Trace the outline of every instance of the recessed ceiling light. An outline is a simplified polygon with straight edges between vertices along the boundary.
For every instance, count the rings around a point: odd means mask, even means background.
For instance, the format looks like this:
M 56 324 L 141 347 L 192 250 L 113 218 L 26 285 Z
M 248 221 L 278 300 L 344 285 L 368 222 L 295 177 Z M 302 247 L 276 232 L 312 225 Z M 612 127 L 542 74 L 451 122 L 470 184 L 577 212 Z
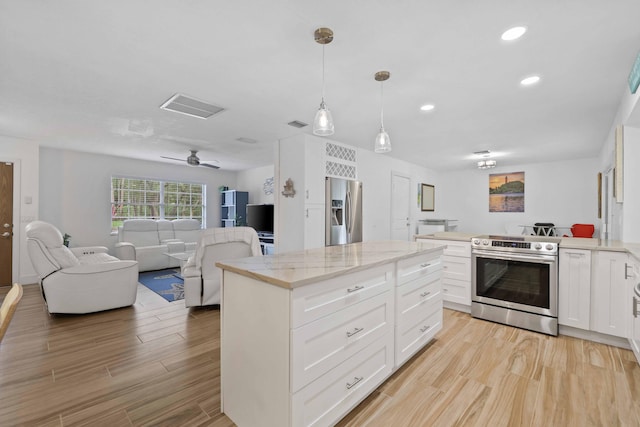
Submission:
M 527 30 L 526 27 L 521 26 L 517 26 L 511 28 L 507 30 L 502 34 L 501 39 L 505 41 L 512 41 L 517 39 L 524 35 Z
M 424 104 L 426 105 L 422 105 L 420 108 L 421 111 L 430 111 L 434 109 L 436 107 L 432 104 Z
M 525 78 L 521 80 L 520 84 L 524 86 L 529 86 L 537 83 L 540 81 L 540 77 L 536 75 L 534 75 Z

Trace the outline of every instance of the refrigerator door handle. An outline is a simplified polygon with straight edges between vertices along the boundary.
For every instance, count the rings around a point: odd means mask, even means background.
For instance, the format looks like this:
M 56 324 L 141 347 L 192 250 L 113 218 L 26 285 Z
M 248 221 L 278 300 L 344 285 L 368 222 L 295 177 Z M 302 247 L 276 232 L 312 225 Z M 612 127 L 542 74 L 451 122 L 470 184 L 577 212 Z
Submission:
M 350 239 L 351 227 L 351 194 L 348 190 L 346 194 L 345 205 L 345 219 L 346 225 L 347 239 L 347 243 L 350 243 L 351 237 Z

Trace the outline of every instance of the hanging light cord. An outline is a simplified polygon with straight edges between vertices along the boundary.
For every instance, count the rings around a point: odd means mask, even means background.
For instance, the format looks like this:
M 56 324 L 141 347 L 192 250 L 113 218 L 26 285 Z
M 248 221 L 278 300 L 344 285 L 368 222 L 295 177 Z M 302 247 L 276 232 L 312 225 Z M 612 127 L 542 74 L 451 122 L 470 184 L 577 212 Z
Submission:
M 321 103 L 324 104 L 325 84 L 325 46 L 323 43 L 322 48 L 322 98 Z
M 383 94 L 383 82 L 381 82 L 381 129 L 384 129 L 383 118 L 383 107 L 384 103 Z

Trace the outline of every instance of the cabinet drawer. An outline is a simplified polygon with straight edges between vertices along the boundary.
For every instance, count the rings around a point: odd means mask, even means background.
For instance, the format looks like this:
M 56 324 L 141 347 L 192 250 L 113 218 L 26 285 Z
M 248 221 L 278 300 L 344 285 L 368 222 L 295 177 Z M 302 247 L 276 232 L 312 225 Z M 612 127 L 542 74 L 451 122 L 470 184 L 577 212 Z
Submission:
M 396 342 L 396 348 L 395 362 L 397 367 L 403 363 L 417 351 L 425 345 L 434 337 L 436 333 L 442 329 L 443 311 L 441 301 L 431 307 L 432 310 L 425 312 L 421 318 L 414 320 L 412 315 L 410 314 L 400 321 L 396 328 L 395 340 Z
M 418 256 L 403 260 L 398 262 L 397 273 L 398 277 L 397 278 L 398 286 L 402 285 L 418 278 L 432 273 L 441 270 L 442 266 L 441 262 L 440 255 L 427 254 L 429 255 Z
M 292 359 L 291 368 L 292 388 L 294 392 L 325 373 L 385 334 L 390 333 L 393 329 L 394 320 L 393 303 L 393 293 L 389 291 L 342 310 L 330 316 L 305 325 L 292 331 Z
M 471 305 L 471 285 L 469 281 L 458 280 L 447 278 L 443 278 L 442 283 L 443 300 L 457 303 L 469 306 Z
M 324 426 L 333 425 L 372 391 L 390 374 L 393 368 L 393 334 L 388 333 L 334 369 L 296 393 L 292 397 L 292 426 Z
M 443 273 L 443 278 L 450 278 L 452 279 L 470 281 L 471 279 L 471 259 L 467 258 L 447 256 L 442 256 Z
M 471 258 L 471 241 L 458 241 L 446 240 L 424 239 L 418 239 L 424 241 L 428 241 L 448 246 L 443 250 L 443 255 L 452 256 L 464 257 Z
M 393 264 L 391 264 L 352 274 L 331 279 L 314 284 L 294 289 L 292 293 L 292 329 L 347 307 L 354 305 L 366 299 L 392 289 L 393 285 Z
M 414 280 L 403 286 L 396 289 L 396 312 L 398 317 L 417 307 L 430 304 L 434 301 L 442 298 L 441 292 L 440 275 L 438 271 L 425 277 Z

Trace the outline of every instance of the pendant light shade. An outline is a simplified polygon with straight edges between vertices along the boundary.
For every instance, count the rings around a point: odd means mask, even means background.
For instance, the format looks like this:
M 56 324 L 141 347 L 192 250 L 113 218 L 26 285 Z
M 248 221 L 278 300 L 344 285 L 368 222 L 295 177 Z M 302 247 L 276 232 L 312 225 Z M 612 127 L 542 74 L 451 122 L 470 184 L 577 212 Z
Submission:
M 326 136 L 334 134 L 334 125 L 331 112 L 326 106 L 323 99 L 317 112 L 313 124 L 313 134 L 321 136 Z
M 387 132 L 381 126 L 380 131 L 376 137 L 375 142 L 374 151 L 377 153 L 385 153 L 391 151 L 391 143 L 390 138 Z
M 318 28 L 314 33 L 314 37 L 315 41 L 323 46 L 322 67 L 322 96 L 320 106 L 316 114 L 313 124 L 313 134 L 320 136 L 328 136 L 334 134 L 334 124 L 331 112 L 327 107 L 324 100 L 325 83 L 324 70 L 324 46 L 333 40 L 333 31 L 328 28 Z
M 380 131 L 377 135 L 375 139 L 374 148 L 374 153 L 384 153 L 389 152 L 392 150 L 390 138 L 387 132 L 385 131 L 383 121 L 383 82 L 389 79 L 390 75 L 389 71 L 380 71 L 375 74 L 375 80 L 381 82 L 381 117 Z

